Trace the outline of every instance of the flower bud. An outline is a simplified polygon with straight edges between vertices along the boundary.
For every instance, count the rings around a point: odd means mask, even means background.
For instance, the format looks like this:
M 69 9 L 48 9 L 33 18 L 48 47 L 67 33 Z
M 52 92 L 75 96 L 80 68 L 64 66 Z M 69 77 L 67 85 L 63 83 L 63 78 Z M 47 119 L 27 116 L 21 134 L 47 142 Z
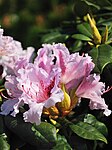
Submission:
M 62 84 L 62 90 L 64 94 L 64 98 L 62 102 L 58 102 L 57 106 L 59 110 L 62 114 L 63 115 L 65 115 L 69 113 L 71 109 L 70 108 L 71 104 L 71 100 L 70 97 L 66 91 L 64 84 Z
M 91 18 L 89 14 L 87 14 L 87 17 L 89 21 L 93 34 L 94 43 L 97 45 L 101 43 L 101 36 L 94 22 Z
M 108 39 L 108 27 L 106 26 L 104 33 L 102 37 L 102 43 L 105 43 Z

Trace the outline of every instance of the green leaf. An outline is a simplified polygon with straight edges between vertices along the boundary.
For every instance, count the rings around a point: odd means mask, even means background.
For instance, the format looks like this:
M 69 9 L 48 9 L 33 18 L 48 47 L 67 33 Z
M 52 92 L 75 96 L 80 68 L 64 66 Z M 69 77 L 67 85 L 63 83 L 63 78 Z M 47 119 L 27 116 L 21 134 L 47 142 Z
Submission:
M 35 133 L 36 137 L 38 136 L 41 140 L 42 138 L 42 142 L 44 142 L 44 141 L 50 144 L 53 143 L 55 144 L 56 140 L 57 140 L 56 129 L 52 124 L 45 122 L 41 122 L 41 124 L 37 126 L 38 125 L 34 125 L 32 128 L 32 129 Z
M 107 145 L 107 141 L 106 139 L 103 135 L 103 134 L 100 133 L 96 128 L 89 124 L 85 122 L 77 122 L 79 123 L 70 125 L 70 127 L 74 133 L 75 133 L 79 136 L 85 139 L 94 140 L 99 140 L 105 142 Z
M 95 127 L 98 131 L 104 135 L 107 135 L 108 133 L 108 132 L 107 128 L 105 124 L 97 120 L 96 117 L 90 114 L 87 114 L 84 119 L 84 123 L 85 122 Z
M 4 120 L 5 120 L 6 127 L 15 134 L 21 139 L 25 142 L 30 144 L 31 145 L 36 146 L 38 148 L 46 148 L 44 147 L 48 148 L 53 147 L 51 146 L 55 145 L 57 139 L 56 132 L 56 128 L 52 125 L 46 122 L 43 122 L 38 126 L 35 125 L 30 123 L 26 123 L 24 122 L 22 117 L 20 116 L 15 117 L 9 116 L 5 116 Z
M 0 149 L 3 150 L 9 150 L 10 148 L 10 146 L 7 141 L 7 137 L 5 133 L 3 132 L 5 132 L 4 129 L 3 117 L 4 116 L 0 115 Z
M 72 37 L 79 40 L 87 41 L 91 41 L 93 40 L 88 37 L 82 34 L 75 34 L 73 35 L 72 36 Z
M 3 150 L 10 150 L 10 146 L 7 141 L 7 137 L 5 133 L 1 134 L 0 135 L 0 149 Z
M 95 4 L 94 5 L 94 1 L 91 2 L 87 0 L 81 0 L 84 1 L 88 6 L 92 6 L 99 10 L 100 8 L 100 6 L 99 6 Z
M 88 23 L 85 23 L 77 25 L 77 28 L 79 32 L 91 38 L 93 37 L 91 28 L 89 24 Z
M 60 135 L 58 135 L 57 143 L 56 144 L 52 149 L 53 150 L 72 150 L 71 146 L 69 145 L 65 137 Z
M 81 50 L 83 43 L 82 41 L 78 40 L 76 40 L 71 48 L 68 49 L 72 52 L 77 52 Z
M 60 32 L 55 32 L 47 34 L 42 37 L 42 43 L 51 43 L 52 44 L 54 42 L 65 42 L 65 41 L 68 37 L 68 35 L 59 33 Z
M 101 73 L 102 72 L 104 68 L 107 64 L 112 63 L 112 47 L 109 45 L 103 44 L 97 48 L 96 47 L 92 49 L 89 53 L 92 57 L 93 58 L 93 62 L 94 62 L 96 66 L 95 66 L 97 71 L 98 69 Z

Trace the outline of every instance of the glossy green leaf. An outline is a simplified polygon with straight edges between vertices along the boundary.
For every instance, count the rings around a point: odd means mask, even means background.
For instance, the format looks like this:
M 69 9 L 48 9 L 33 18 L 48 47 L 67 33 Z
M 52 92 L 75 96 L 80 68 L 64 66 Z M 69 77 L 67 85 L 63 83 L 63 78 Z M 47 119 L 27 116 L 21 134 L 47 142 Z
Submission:
M 24 122 L 22 117 L 18 116 L 15 118 L 16 117 L 7 116 L 4 118 L 6 126 L 10 131 L 14 133 L 21 139 L 25 142 L 30 144 L 31 145 L 36 146 L 38 148 L 42 148 L 46 147 L 47 148 L 51 147 L 55 144 L 57 139 L 56 132 L 56 128 L 52 125 L 46 122 L 42 122 L 39 126 L 34 125 L 30 123 L 26 123 Z
M 89 53 L 92 57 L 93 61 L 94 62 L 96 66 L 95 66 L 97 71 L 98 69 L 101 73 L 102 72 L 104 68 L 107 64 L 112 63 L 112 47 L 109 45 L 103 44 L 97 48 L 96 47 L 92 49 Z
M 72 150 L 71 146 L 69 145 L 65 137 L 60 135 L 58 135 L 57 143 L 56 144 L 52 149 L 53 150 Z
M 74 133 L 75 133 L 79 136 L 85 139 L 94 140 L 99 140 L 104 142 L 107 143 L 107 141 L 105 137 L 104 137 L 102 133 L 99 132 L 96 128 L 89 124 L 85 122 L 77 122 L 79 123 L 70 125 L 70 127 Z
M 84 119 L 84 123 L 85 122 L 95 127 L 98 131 L 104 135 L 107 135 L 108 131 L 106 125 L 103 123 L 97 120 L 96 117 L 90 114 L 87 114 Z
M 90 38 L 82 34 L 76 34 L 72 35 L 72 37 L 79 40 L 88 41 L 92 41 Z
M 77 28 L 79 32 L 91 38 L 93 37 L 91 28 L 89 24 L 88 23 L 85 23 L 77 25 Z
M 56 130 L 56 129 L 52 124 L 45 122 L 41 122 L 41 124 L 37 126 L 38 125 L 34 125 L 32 128 L 32 129 L 35 133 L 35 135 L 39 137 L 41 140 L 41 137 L 43 141 L 44 139 L 47 143 L 51 144 L 49 143 L 55 143 L 57 139 Z

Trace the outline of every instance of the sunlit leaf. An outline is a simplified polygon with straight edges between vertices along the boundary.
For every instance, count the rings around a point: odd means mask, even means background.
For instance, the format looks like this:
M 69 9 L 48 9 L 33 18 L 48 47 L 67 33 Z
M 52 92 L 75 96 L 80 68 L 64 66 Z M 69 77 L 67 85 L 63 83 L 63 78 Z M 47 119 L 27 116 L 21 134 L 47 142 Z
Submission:
M 107 141 L 105 137 L 104 137 L 102 133 L 99 132 L 96 128 L 89 124 L 85 122 L 81 122 L 83 121 L 79 122 L 76 124 L 74 124 L 70 125 L 70 127 L 74 133 L 75 133 L 79 136 L 85 139 L 94 140 L 99 140 L 104 142 L 107 143 Z
M 106 125 L 103 123 L 97 120 L 96 117 L 90 114 L 87 114 L 84 119 L 84 123 L 85 122 L 95 127 L 98 131 L 104 135 L 107 135 L 108 131 Z
M 69 145 L 65 137 L 60 135 L 58 135 L 58 139 L 56 144 L 57 145 L 53 147 L 52 150 L 72 150 L 71 146 Z
M 79 40 L 87 41 L 91 41 L 93 40 L 88 37 L 82 34 L 75 34 L 73 35 L 72 36 L 72 37 Z
M 3 117 L 4 116 L 0 115 L 0 150 L 10 150 L 10 146 L 7 141 L 7 135 L 5 134 L 4 125 Z
M 7 141 L 7 137 L 5 133 L 1 134 L 0 135 L 0 149 L 3 150 L 10 150 L 10 146 Z
M 88 23 L 85 23 L 77 25 L 77 28 L 79 32 L 91 38 L 93 37 L 91 28 L 89 24 Z
M 52 124 L 45 122 L 41 122 L 41 124 L 39 125 L 34 125 L 32 128 L 32 129 L 35 133 L 35 135 L 39 137 L 39 138 L 43 140 L 42 142 L 44 142 L 44 139 L 47 143 L 51 144 L 54 143 L 54 145 L 57 139 L 56 130 L 56 129 Z

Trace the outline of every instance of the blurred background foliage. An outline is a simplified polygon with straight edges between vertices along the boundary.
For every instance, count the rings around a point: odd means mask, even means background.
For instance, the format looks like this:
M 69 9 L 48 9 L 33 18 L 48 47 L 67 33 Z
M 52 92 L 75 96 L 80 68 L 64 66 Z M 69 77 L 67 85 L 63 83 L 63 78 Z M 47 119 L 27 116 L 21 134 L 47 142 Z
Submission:
M 1 27 L 5 29 L 5 35 L 10 35 L 14 37 L 14 39 L 18 40 L 22 43 L 24 48 L 31 45 L 35 47 L 36 48 L 40 47 L 43 42 L 63 42 L 67 41 L 68 46 L 76 46 L 74 47 L 70 48 L 75 50 L 75 49 L 79 50 L 82 45 L 84 46 L 81 41 L 74 40 L 71 35 L 76 34 L 74 33 L 80 32 L 78 25 L 86 21 L 87 20 L 85 16 L 88 13 L 92 14 L 95 20 L 96 21 L 100 31 L 102 32 L 102 28 L 105 28 L 105 24 L 109 26 L 109 32 L 111 32 L 111 25 L 112 17 L 111 19 L 112 11 L 112 0 L 101 0 L 103 1 L 95 0 L 60 0 L 51 0 L 47 1 L 43 0 L 7 0 L 0 0 L 0 21 Z M 86 35 L 86 31 L 84 31 L 85 33 Z M 110 36 L 111 37 L 112 33 Z
M 5 34 L 13 36 L 16 39 L 22 42 L 24 47 L 26 47 L 32 45 L 37 48 L 38 47 L 40 46 L 41 42 L 41 37 L 48 32 L 51 32 L 51 28 L 57 28 L 60 26 L 60 22 L 64 21 L 65 20 L 72 20 L 73 18 L 73 11 L 72 13 L 73 5 L 73 0 L 51 0 L 47 1 L 43 0 L 7 0 L 0 0 L 0 23 L 3 29 L 4 27 L 5 31 Z

